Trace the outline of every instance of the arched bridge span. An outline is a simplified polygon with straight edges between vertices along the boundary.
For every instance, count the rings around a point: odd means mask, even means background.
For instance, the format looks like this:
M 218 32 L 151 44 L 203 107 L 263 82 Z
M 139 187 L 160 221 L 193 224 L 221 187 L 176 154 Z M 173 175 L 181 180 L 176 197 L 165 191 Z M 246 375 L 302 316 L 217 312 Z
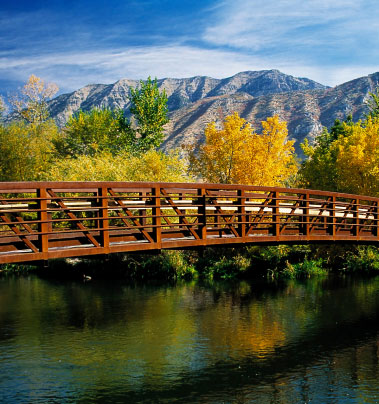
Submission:
M 5 182 L 0 184 L 0 263 L 24 262 L 57 258 L 153 250 L 195 248 L 204 246 L 254 244 L 290 244 L 336 242 L 379 243 L 379 198 L 314 190 L 215 184 L 118 182 Z

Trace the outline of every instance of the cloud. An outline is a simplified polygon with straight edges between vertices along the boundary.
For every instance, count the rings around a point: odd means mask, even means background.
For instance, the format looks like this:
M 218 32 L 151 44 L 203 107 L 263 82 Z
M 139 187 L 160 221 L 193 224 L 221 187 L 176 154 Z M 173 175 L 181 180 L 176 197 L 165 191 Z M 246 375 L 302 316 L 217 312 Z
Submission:
M 122 78 L 143 79 L 150 75 L 154 77 L 187 77 L 195 75 L 208 75 L 216 77 L 225 77 L 225 75 L 231 75 L 241 70 L 269 68 L 259 60 L 252 64 L 252 60 L 236 53 L 217 50 L 207 50 L 177 45 L 158 47 L 137 47 L 110 51 L 106 50 L 95 52 L 77 52 L 27 57 L 18 57 L 14 55 L 0 57 L 0 72 L 3 76 L 12 75 L 13 79 L 25 81 L 29 75 L 33 73 L 52 81 L 57 82 L 59 86 L 67 89 L 72 89 L 94 82 L 110 83 Z
M 379 31 L 379 22 L 376 17 L 374 0 L 237 0 L 232 1 L 224 0 L 207 6 L 207 18 L 202 19 L 201 29 L 194 30 L 189 37 L 185 31 L 168 37 L 158 30 L 145 32 L 134 25 L 109 25 L 105 28 L 93 30 L 94 26 L 84 20 L 76 21 L 72 27 L 66 23 L 63 32 L 53 28 L 58 16 L 48 11 L 17 15 L 13 18 L 0 18 L 5 24 L 0 30 L 0 76 L 3 81 L 24 83 L 30 74 L 35 74 L 48 81 L 56 82 L 63 92 L 71 91 L 90 83 L 112 83 L 122 78 L 143 79 L 149 76 L 161 78 L 168 77 L 189 77 L 197 75 L 205 75 L 218 78 L 227 77 L 246 70 L 278 69 L 288 74 L 304 77 L 332 86 L 377 71 L 379 62 L 379 49 L 376 43 Z M 16 27 L 14 35 L 8 35 L 12 30 L 12 26 Z
M 292 75 L 311 78 L 324 84 L 333 85 L 374 72 L 377 66 L 330 67 L 326 66 L 318 67 L 311 64 L 299 63 L 295 58 L 292 62 L 287 60 L 275 62 L 270 57 L 258 56 L 232 50 L 208 49 L 179 45 L 168 46 L 136 47 L 127 49 L 64 53 L 53 53 L 46 55 L 27 57 L 17 57 L 17 55 L 0 56 L 0 73 L 2 77 L 25 82 L 30 74 L 35 74 L 47 81 L 56 82 L 63 92 L 71 91 L 91 83 L 112 83 L 122 78 L 137 79 L 144 79 L 149 76 L 161 78 L 168 77 L 190 77 L 196 75 L 205 75 L 217 78 L 227 77 L 246 70 L 267 70 L 275 68 Z
M 274 47 L 286 45 L 306 44 L 313 45 L 329 45 L 337 41 L 343 41 L 350 32 L 358 29 L 356 22 L 364 20 L 364 24 L 359 24 L 361 29 L 377 33 L 377 22 L 370 4 L 374 5 L 373 1 L 367 0 L 257 0 L 236 0 L 232 2 L 224 1 L 215 14 L 212 22 L 204 32 L 203 39 L 211 44 L 249 49 L 257 51 L 269 47 Z M 368 23 L 372 21 L 374 26 Z

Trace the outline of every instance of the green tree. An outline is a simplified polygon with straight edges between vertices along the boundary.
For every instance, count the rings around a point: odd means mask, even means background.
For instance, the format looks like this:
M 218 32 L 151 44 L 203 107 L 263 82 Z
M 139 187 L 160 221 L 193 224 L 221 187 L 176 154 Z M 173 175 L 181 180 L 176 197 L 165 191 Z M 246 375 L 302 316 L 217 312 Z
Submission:
M 351 114 L 349 114 L 345 120 L 341 122 L 338 118 L 334 121 L 334 125 L 330 128 L 330 134 L 329 141 L 331 142 L 338 139 L 339 136 L 346 136 L 348 127 L 353 125 L 353 119 Z
M 124 113 L 122 110 L 111 111 L 110 109 L 101 109 L 95 108 L 88 112 L 80 111 L 71 117 L 63 129 L 63 137 L 56 142 L 56 147 L 59 155 L 75 157 L 82 155 L 94 156 L 96 153 L 108 152 L 114 155 L 129 148 L 134 138 L 134 134 Z
M 369 117 L 375 118 L 373 117 L 379 117 L 379 87 L 377 87 L 375 92 L 369 92 L 370 97 L 366 103 L 367 107 L 368 105 L 369 111 L 367 115 L 366 114 L 367 119 Z
M 330 146 L 334 143 L 332 137 L 325 127 L 323 131 L 315 140 L 315 144 L 311 146 L 306 138 L 304 142 L 301 146 L 306 158 L 302 163 L 299 172 L 299 178 L 300 185 L 306 188 L 337 191 L 336 186 L 337 174 L 335 165 L 337 156 L 335 149 Z
M 301 146 L 306 158 L 302 163 L 299 173 L 299 182 L 301 186 L 308 188 L 335 191 L 339 191 L 338 186 L 338 175 L 336 167 L 336 163 L 338 154 L 338 150 L 333 145 L 339 138 L 349 136 L 350 129 L 354 124 L 352 120 L 352 116 L 349 114 L 345 121 L 335 120 L 334 124 L 330 129 L 324 128 L 322 133 L 316 137 L 314 145 L 310 145 L 307 139 Z
M 136 120 L 137 128 L 134 137 L 134 146 L 137 151 L 145 151 L 153 148 L 157 148 L 161 145 L 164 136 L 163 131 L 163 127 L 168 121 L 167 95 L 164 91 L 160 94 L 157 84 L 157 80 L 152 81 L 150 76 L 145 83 L 141 80 L 138 88 L 130 90 L 130 99 L 131 105 L 130 110 Z

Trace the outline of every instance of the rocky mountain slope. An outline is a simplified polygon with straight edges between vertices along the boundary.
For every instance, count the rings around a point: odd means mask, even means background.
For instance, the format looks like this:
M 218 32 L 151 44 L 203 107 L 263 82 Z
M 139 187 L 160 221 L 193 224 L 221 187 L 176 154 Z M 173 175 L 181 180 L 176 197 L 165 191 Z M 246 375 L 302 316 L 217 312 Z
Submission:
M 158 87 L 165 90 L 168 96 L 168 105 L 170 113 L 170 121 L 166 127 L 166 139 L 163 145 L 163 149 L 172 149 L 187 143 L 201 143 L 204 138 L 204 129 L 207 123 L 214 121 L 220 122 L 228 115 L 236 111 L 247 120 L 259 131 L 261 121 L 277 113 L 281 119 L 287 121 L 290 137 L 296 139 L 296 151 L 300 151 L 299 145 L 306 137 L 311 140 L 321 132 L 323 126 L 330 127 L 336 118 L 343 119 L 351 112 L 355 121 L 362 118 L 366 112 L 365 103 L 369 92 L 374 90 L 379 84 L 379 73 L 356 79 L 333 88 L 329 88 L 306 78 L 296 78 L 282 73 L 276 70 L 242 72 L 226 79 L 216 79 L 208 77 L 195 77 L 183 79 L 164 78 L 158 81 Z M 70 115 L 81 109 L 86 110 L 97 107 L 121 108 L 128 111 L 129 105 L 128 95 L 130 87 L 135 87 L 139 82 L 124 79 L 110 85 L 89 85 L 72 93 L 61 95 L 50 102 L 50 112 L 60 125 L 64 124 Z

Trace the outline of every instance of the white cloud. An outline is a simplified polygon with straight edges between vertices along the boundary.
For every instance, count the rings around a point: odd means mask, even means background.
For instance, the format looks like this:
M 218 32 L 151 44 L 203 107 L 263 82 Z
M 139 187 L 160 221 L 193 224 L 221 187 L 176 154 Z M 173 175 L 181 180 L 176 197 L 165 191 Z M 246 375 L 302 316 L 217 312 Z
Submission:
M 311 59 L 313 63 L 321 63 L 326 57 L 338 59 L 347 56 L 349 46 L 352 52 L 351 56 L 354 57 L 354 47 L 365 48 L 369 40 L 373 40 L 379 36 L 377 13 L 373 12 L 377 6 L 373 0 L 236 0 L 232 2 L 224 0 L 212 18 L 211 22 L 203 35 L 203 40 L 212 45 L 237 49 L 256 53 L 271 54 L 278 62 L 291 56 L 296 56 L 301 63 L 305 63 L 307 59 Z
M 2 80 L 25 82 L 30 74 L 35 74 L 49 81 L 54 81 L 65 91 L 70 91 L 91 83 L 112 83 L 122 78 L 143 79 L 149 76 L 161 78 L 166 77 L 185 77 L 204 75 L 220 78 L 227 77 L 244 70 L 278 69 L 288 74 L 304 77 L 332 86 L 377 71 L 379 63 L 379 50 L 375 42 L 379 36 L 379 23 L 376 17 L 376 0 L 233 0 L 222 0 L 207 10 L 207 26 L 200 37 L 188 37 L 157 39 L 149 44 L 160 42 L 161 46 L 128 46 L 124 43 L 107 47 L 101 42 L 94 42 L 96 32 L 87 31 L 86 25 L 77 24 L 69 30 L 72 38 L 41 35 L 41 32 L 48 32 L 56 20 L 48 12 L 32 14 L 36 21 L 27 31 L 21 28 L 31 16 L 22 14 L 12 19 L 3 18 L 4 26 L 0 33 L 0 39 L 4 39 L 0 59 L 0 76 Z M 117 39 L 120 34 L 118 26 L 107 33 Z M 15 25 L 18 35 L 5 35 Z M 49 22 L 47 28 L 43 23 L 44 18 Z M 132 28 L 125 25 L 122 30 Z M 15 47 L 22 42 L 23 47 Z
M 279 61 L 275 62 L 273 58 L 252 55 L 247 53 L 216 49 L 210 50 L 178 45 L 155 47 L 138 47 L 126 50 L 54 54 L 39 56 L 18 58 L 16 55 L 0 58 L 0 73 L 3 77 L 24 82 L 32 72 L 48 81 L 56 82 L 63 91 L 71 91 L 91 83 L 112 83 L 122 78 L 137 79 L 144 79 L 149 76 L 161 78 L 168 77 L 190 77 L 196 75 L 205 75 L 217 78 L 228 77 L 241 71 L 252 70 L 277 69 L 294 76 L 306 77 L 331 86 L 377 71 L 377 66 L 355 66 L 342 68 L 330 66 L 318 67 L 310 64 L 302 63 L 295 59 L 291 61 Z

